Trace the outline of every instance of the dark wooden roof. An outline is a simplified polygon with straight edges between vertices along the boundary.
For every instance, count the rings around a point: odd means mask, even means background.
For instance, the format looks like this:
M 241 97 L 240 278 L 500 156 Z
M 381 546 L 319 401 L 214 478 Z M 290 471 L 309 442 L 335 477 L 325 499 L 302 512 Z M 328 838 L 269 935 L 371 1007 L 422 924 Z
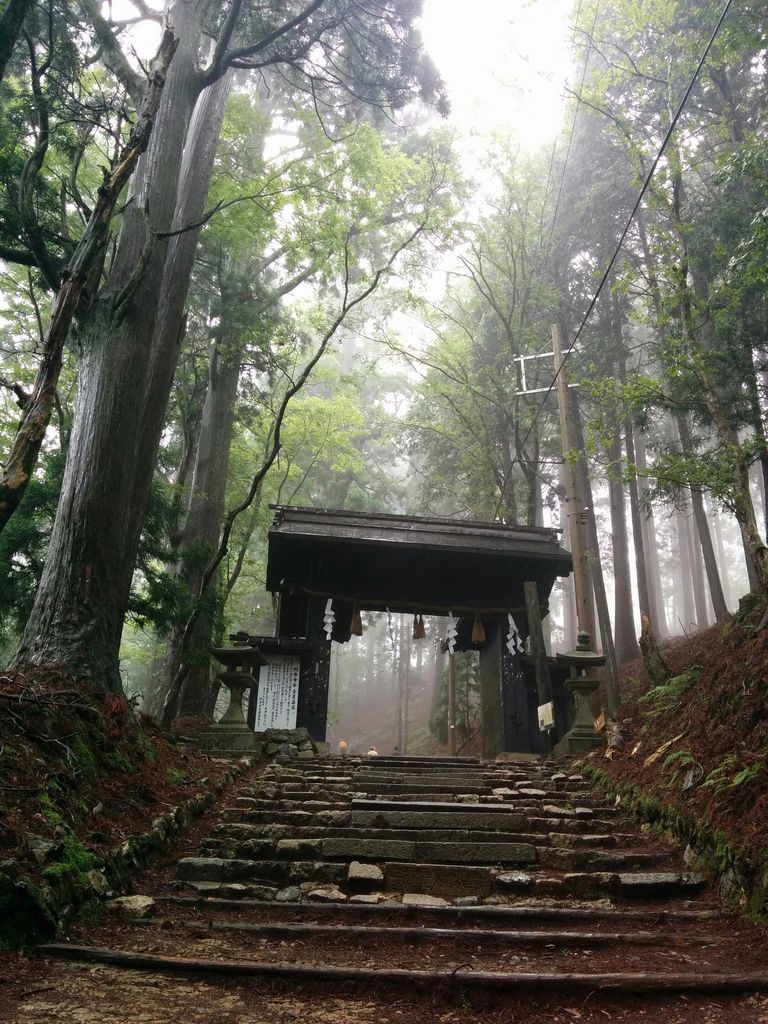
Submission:
M 522 582 L 536 579 L 544 602 L 556 577 L 571 573 L 571 554 L 560 546 L 556 529 L 377 513 L 274 506 L 275 516 L 269 535 L 267 587 L 271 592 L 297 590 L 352 600 L 364 608 L 399 607 L 438 612 L 449 609 L 513 608 L 522 602 Z

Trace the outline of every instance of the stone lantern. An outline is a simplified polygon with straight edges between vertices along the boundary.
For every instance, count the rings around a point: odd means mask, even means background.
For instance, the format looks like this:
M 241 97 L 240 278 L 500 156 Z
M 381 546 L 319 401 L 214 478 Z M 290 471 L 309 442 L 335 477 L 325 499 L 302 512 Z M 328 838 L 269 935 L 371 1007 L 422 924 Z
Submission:
M 587 632 L 579 631 L 577 639 L 577 646 L 575 650 L 556 656 L 557 661 L 570 667 L 570 676 L 564 683 L 574 697 L 575 707 L 574 720 L 569 730 L 555 746 L 553 752 L 555 756 L 571 756 L 581 754 L 600 745 L 600 740 L 595 731 L 595 717 L 591 704 L 591 696 L 599 688 L 599 680 L 589 674 L 590 670 L 605 664 L 606 658 L 591 649 L 590 636 Z
M 244 692 L 257 685 L 256 670 L 269 661 L 256 648 L 237 644 L 231 647 L 215 647 L 211 649 L 212 654 L 224 667 L 217 677 L 223 687 L 229 689 L 230 697 L 228 708 L 218 722 L 214 723 L 209 730 L 200 737 L 201 746 L 209 750 L 215 750 L 223 755 L 254 754 L 261 752 L 259 741 L 246 722 L 242 705 Z

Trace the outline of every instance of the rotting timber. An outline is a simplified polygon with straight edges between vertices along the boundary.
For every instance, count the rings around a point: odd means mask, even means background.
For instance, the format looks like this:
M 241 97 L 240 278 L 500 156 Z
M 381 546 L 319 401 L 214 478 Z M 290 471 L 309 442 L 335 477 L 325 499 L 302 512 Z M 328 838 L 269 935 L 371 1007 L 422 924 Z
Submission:
M 535 583 L 542 615 L 547 615 L 549 595 L 556 579 L 572 572 L 571 554 L 560 546 L 557 529 L 374 513 L 302 508 L 278 505 L 268 539 L 267 589 L 278 596 L 277 638 L 251 637 L 247 641 L 269 653 L 297 653 L 302 663 L 297 725 L 305 726 L 316 741 L 325 739 L 331 645 L 323 631 L 323 615 L 327 600 L 332 599 L 335 620 L 330 640 L 343 644 L 351 639 L 354 618 L 361 610 L 459 616 L 456 650 L 475 649 L 479 652 L 484 755 L 491 758 L 502 751 L 542 752 L 545 742 L 538 729 L 535 679 L 530 660 L 506 648 L 507 616 L 512 614 L 523 639 L 529 631 L 524 584 Z M 566 728 L 568 698 L 556 670 L 552 680 L 556 723 L 561 734 Z M 480 621 L 485 640 L 472 642 L 473 626 Z

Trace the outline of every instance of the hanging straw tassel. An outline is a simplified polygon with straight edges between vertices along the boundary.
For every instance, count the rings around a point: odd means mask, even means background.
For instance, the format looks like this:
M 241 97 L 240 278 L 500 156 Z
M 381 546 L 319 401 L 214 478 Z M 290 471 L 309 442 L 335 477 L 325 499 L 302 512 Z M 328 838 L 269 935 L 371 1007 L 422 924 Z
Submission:
M 471 641 L 474 644 L 480 644 L 486 642 L 486 634 L 481 620 L 477 614 L 475 614 L 472 628 Z
M 363 636 L 363 629 L 361 617 L 359 610 L 355 608 L 352 613 L 350 629 L 350 634 L 354 636 Z
M 412 636 L 414 640 L 423 638 L 426 636 L 423 618 L 421 614 L 415 612 L 414 617 Z

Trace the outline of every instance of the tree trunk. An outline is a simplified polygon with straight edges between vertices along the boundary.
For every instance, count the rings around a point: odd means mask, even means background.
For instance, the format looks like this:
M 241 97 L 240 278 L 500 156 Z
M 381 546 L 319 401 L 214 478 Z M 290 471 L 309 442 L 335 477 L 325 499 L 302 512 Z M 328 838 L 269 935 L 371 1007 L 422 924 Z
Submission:
M 203 574 L 217 547 L 224 512 L 231 442 L 234 428 L 235 406 L 240 369 L 241 350 L 235 339 L 226 338 L 212 345 L 209 360 L 209 382 L 205 400 L 191 490 L 185 523 L 177 552 L 179 561 L 178 574 L 192 595 L 198 592 Z M 217 587 L 213 587 L 208 605 L 198 619 L 189 652 L 191 656 L 190 671 L 180 694 L 178 712 L 180 716 L 201 714 L 206 706 L 209 682 L 209 649 L 218 601 Z M 168 679 L 173 679 L 179 666 L 180 646 L 185 625 L 179 622 L 174 629 L 169 642 Z
M 196 61 L 202 25 L 203 0 L 177 0 L 171 16 L 180 44 L 171 65 L 150 144 L 139 166 L 110 280 L 80 333 L 84 351 L 75 422 L 59 505 L 41 583 L 17 659 L 45 663 L 62 662 L 71 673 L 91 681 L 94 686 L 119 691 L 118 650 L 142 524 L 174 368 L 188 281 L 196 243 L 194 230 L 169 239 L 160 236 L 199 218 L 208 188 L 203 165 L 212 160 L 217 134 L 215 108 L 226 96 L 226 82 L 218 83 L 202 95 L 194 136 L 186 137 L 199 89 Z
M 728 610 L 724 596 L 707 517 L 704 507 L 703 495 L 698 488 L 690 488 L 691 501 L 707 578 L 712 606 L 716 621 L 721 622 L 728 616 Z M 685 415 L 678 412 L 675 416 L 683 452 L 688 454 L 692 449 L 690 432 Z
M 653 631 L 657 637 L 663 637 L 669 634 L 663 590 L 660 562 L 658 552 L 658 538 L 653 511 L 649 508 L 647 512 L 641 512 L 641 520 L 648 578 L 650 607 L 650 619 Z M 637 469 L 642 473 L 648 469 L 645 445 L 641 435 L 634 437 Z M 639 500 L 642 506 L 648 486 L 642 475 L 638 479 Z
M 729 567 L 730 563 L 725 551 L 720 510 L 716 508 L 713 501 L 705 501 L 705 510 L 708 521 L 712 521 L 718 565 L 721 571 L 721 579 L 726 607 L 735 607 Z
M 7 0 L 0 16 L 0 82 L 2 82 L 6 67 L 12 55 L 13 50 L 21 32 L 23 24 L 27 14 L 32 8 L 35 0 Z
M 707 362 L 709 356 L 716 351 L 717 345 L 708 316 L 709 291 L 708 284 L 688 258 L 687 227 L 683 222 L 681 214 L 683 184 L 678 157 L 673 165 L 678 168 L 672 176 L 673 196 L 672 209 L 681 257 L 679 295 L 683 340 L 696 356 L 696 367 L 707 408 L 724 450 L 725 457 L 730 460 L 734 513 L 741 528 L 748 560 L 752 564 L 760 592 L 768 592 L 768 550 L 760 535 L 750 489 L 748 460 L 721 396 L 720 391 Z M 688 281 L 689 273 L 693 282 L 692 289 Z
M 688 521 L 683 512 L 677 511 L 676 517 L 679 557 L 680 586 L 676 593 L 676 600 L 678 615 L 682 614 L 682 619 L 679 624 L 685 633 L 695 625 L 695 608 L 690 556 Z
M 593 498 L 586 460 L 584 435 L 578 403 L 575 394 L 569 393 L 572 410 L 572 421 L 574 436 L 572 440 L 573 448 L 582 454 L 575 466 L 580 485 L 580 491 L 590 512 L 587 516 L 587 529 L 590 552 L 590 567 L 602 643 L 602 651 L 606 659 L 605 671 L 606 679 L 606 704 L 609 717 L 615 719 L 621 700 L 613 635 L 601 561 Z
M 639 494 L 638 479 L 636 472 L 636 460 L 633 428 L 631 423 L 628 419 L 625 423 L 625 443 L 627 459 L 630 469 L 628 486 L 634 550 L 638 599 L 641 616 L 647 616 L 652 629 L 654 618 L 651 613 L 651 602 L 646 565 L 645 541 L 643 533 Z
M 700 544 L 698 544 L 694 531 L 694 523 L 691 517 L 686 516 L 686 525 L 689 559 L 697 624 L 700 630 L 709 626 L 709 620 L 704 579 L 703 563 Z
M 614 574 L 614 638 L 617 663 L 621 664 L 637 659 L 640 653 L 634 623 L 624 487 L 622 479 L 622 446 L 618 424 L 614 427 L 608 452 L 609 466 L 608 483 L 612 532 L 611 537 Z

